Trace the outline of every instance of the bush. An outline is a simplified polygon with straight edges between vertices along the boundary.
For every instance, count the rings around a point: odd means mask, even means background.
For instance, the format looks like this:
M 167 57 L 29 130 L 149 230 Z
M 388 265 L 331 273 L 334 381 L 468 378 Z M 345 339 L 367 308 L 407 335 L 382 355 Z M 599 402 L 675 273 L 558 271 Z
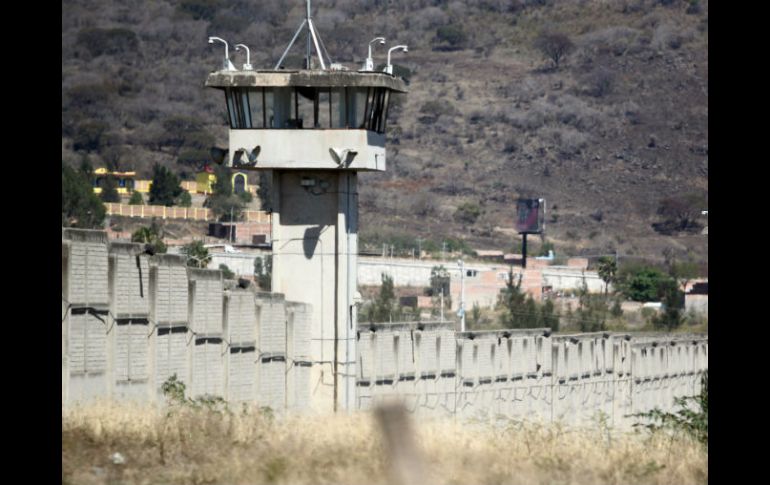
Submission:
M 153 254 L 157 254 L 166 253 L 167 247 L 163 239 L 160 227 L 154 222 L 149 226 L 141 227 L 134 232 L 131 237 L 132 242 L 144 243 L 149 251 Z
M 206 268 L 211 260 L 212 259 L 207 249 L 201 241 L 194 241 L 181 248 L 181 253 L 187 257 L 187 266 L 197 268 Z
M 658 301 L 662 294 L 661 289 L 671 278 L 658 268 L 645 265 L 626 265 L 621 267 L 617 274 L 617 281 L 620 292 L 627 298 L 634 301 L 643 302 Z
M 183 190 L 177 200 L 177 205 L 181 207 L 191 207 L 192 205 L 192 199 L 191 195 L 188 191 L 184 190 Z
M 436 31 L 435 41 L 438 45 L 434 46 L 434 50 L 458 50 L 464 47 L 467 40 L 467 35 L 464 31 L 461 25 L 455 24 L 439 27 Z
M 129 200 L 129 205 L 144 205 L 144 201 L 142 196 L 140 192 L 136 191 L 134 191 L 131 196 Z
M 219 265 L 219 269 L 223 274 L 223 278 L 226 279 L 230 279 L 230 280 L 235 278 L 235 273 L 229 269 L 229 267 L 225 264 L 221 264 Z
M 695 396 L 675 398 L 675 404 L 679 409 L 673 413 L 664 412 L 657 408 L 645 413 L 634 414 L 633 416 L 643 418 L 651 422 L 646 424 L 637 422 L 634 426 L 643 426 L 652 431 L 666 429 L 685 434 L 690 436 L 708 449 L 708 370 L 701 376 L 701 391 L 699 395 Z
M 454 216 L 455 220 L 462 223 L 471 225 L 475 223 L 481 214 L 482 210 L 476 203 L 462 203 L 456 210 Z
M 543 32 L 534 40 L 534 47 L 539 50 L 547 57 L 553 61 L 554 68 L 558 68 L 561 60 L 574 49 L 574 45 L 567 35 L 557 32 Z

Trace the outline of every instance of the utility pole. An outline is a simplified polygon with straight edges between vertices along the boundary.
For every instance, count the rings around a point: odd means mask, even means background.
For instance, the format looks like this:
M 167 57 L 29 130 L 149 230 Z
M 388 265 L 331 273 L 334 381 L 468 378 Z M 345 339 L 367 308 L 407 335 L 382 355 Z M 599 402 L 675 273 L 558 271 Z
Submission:
M 442 285 L 440 297 L 440 317 L 442 323 L 444 320 L 444 294 L 443 283 Z
M 419 237 L 417 238 L 418 248 L 418 259 L 421 259 L 421 243 L 422 239 Z
M 442 241 L 442 262 L 445 258 L 445 253 L 446 245 L 446 241 Z
M 461 289 L 459 315 L 461 318 L 461 332 L 465 332 L 465 325 L 464 288 L 464 263 L 462 259 L 459 259 L 458 262 L 460 269 Z

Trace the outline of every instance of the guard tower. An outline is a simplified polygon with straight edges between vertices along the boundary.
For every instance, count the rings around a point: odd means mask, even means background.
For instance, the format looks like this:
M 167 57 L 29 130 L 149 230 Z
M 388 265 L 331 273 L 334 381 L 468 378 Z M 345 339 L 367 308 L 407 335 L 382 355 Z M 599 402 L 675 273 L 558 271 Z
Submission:
M 266 170 L 271 178 L 272 232 L 273 250 L 272 291 L 284 294 L 287 299 L 312 304 L 311 367 L 311 409 L 320 413 L 354 409 L 356 400 L 356 316 L 358 207 L 357 176 L 358 171 L 386 171 L 385 134 L 388 108 L 392 93 L 407 93 L 404 80 L 384 72 L 350 71 L 331 61 L 313 24 L 308 1 L 307 16 L 274 70 L 234 70 L 225 63 L 225 69 L 210 73 L 205 85 L 222 91 L 229 116 L 229 148 L 223 163 L 239 170 Z M 303 29 L 307 29 L 307 51 L 304 69 L 282 69 L 282 62 Z M 318 59 L 311 58 L 313 45 Z

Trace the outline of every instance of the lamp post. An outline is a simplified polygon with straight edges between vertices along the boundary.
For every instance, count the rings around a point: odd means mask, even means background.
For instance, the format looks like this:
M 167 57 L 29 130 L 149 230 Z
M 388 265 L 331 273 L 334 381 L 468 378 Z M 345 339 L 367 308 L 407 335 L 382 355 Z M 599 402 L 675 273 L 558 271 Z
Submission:
M 395 50 L 401 50 L 404 52 L 408 52 L 408 45 L 399 45 L 392 48 L 388 50 L 387 63 L 386 68 L 385 66 L 384 72 L 393 75 L 393 67 L 391 63 L 391 53 Z
M 381 45 L 385 44 L 385 37 L 377 37 L 369 42 L 368 47 L 368 56 L 366 60 L 362 69 L 364 71 L 373 71 L 374 67 L 372 55 L 372 44 L 377 43 Z
M 243 66 L 243 70 L 253 70 L 252 64 L 250 62 L 250 51 L 248 47 L 246 45 L 242 44 L 239 44 L 235 45 L 235 51 L 239 51 L 242 46 L 246 51 L 247 56 L 247 60 L 245 64 Z
M 461 332 L 465 332 L 465 310 L 464 303 L 465 305 L 464 296 L 464 262 L 462 259 L 458 259 L 458 263 L 460 270 L 461 289 L 460 302 L 459 308 L 458 315 L 461 319 Z
M 213 36 L 208 38 L 208 43 L 213 45 L 215 41 L 222 42 L 225 46 L 225 56 L 223 64 L 223 69 L 232 71 L 237 70 L 229 59 L 229 44 L 223 38 Z

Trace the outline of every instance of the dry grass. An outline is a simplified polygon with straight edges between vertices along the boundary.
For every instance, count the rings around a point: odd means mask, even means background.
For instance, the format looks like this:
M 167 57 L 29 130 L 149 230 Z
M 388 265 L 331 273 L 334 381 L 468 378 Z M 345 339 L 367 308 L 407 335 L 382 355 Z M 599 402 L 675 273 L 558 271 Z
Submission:
M 130 483 L 153 484 L 365 484 L 386 484 L 386 455 L 376 423 L 370 414 L 328 417 L 321 419 L 294 416 L 273 418 L 254 409 L 221 414 L 183 409 L 168 415 L 162 410 L 136 406 L 100 404 L 64 413 L 62 427 L 62 483 L 83 484 Z M 444 420 L 420 422 L 416 427 L 417 440 L 425 461 L 430 483 L 453 484 L 685 484 L 707 483 L 707 452 L 692 441 L 660 434 L 622 433 L 597 426 L 590 429 L 571 430 L 555 425 L 542 426 L 509 421 L 501 425 L 456 422 Z M 115 465 L 109 457 L 117 451 L 125 457 L 125 464 Z

